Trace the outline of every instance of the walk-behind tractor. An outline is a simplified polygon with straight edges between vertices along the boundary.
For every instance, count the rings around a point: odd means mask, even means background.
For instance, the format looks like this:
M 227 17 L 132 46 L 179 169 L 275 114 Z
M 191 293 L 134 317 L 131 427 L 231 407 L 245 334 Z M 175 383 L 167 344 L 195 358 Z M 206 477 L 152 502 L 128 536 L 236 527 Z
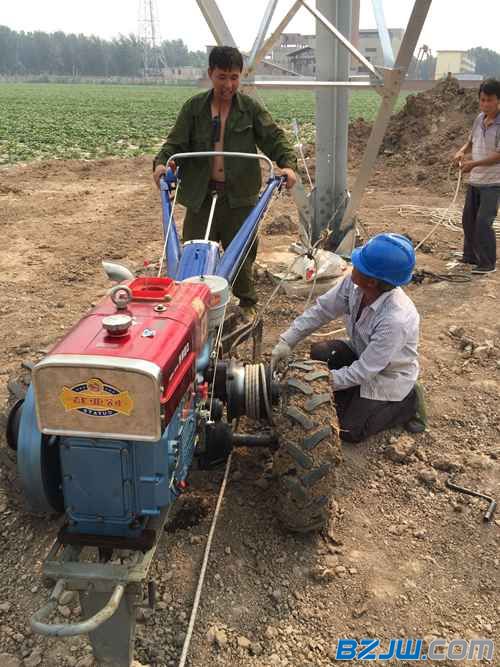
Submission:
M 18 471 L 25 497 L 35 512 L 64 513 L 64 522 L 43 567 L 44 580 L 54 588 L 49 601 L 30 621 L 36 633 L 64 637 L 88 633 L 99 664 L 129 667 L 133 654 L 136 608 L 143 604 L 143 588 L 147 582 L 151 605 L 155 594 L 147 574 L 173 501 L 185 490 L 191 466 L 210 467 L 224 462 L 234 446 L 267 447 L 273 452 L 277 513 L 287 528 L 304 532 L 321 528 L 327 520 L 339 455 L 339 443 L 326 366 L 314 362 L 296 361 L 278 374 L 265 363 L 240 363 L 230 356 L 235 344 L 259 331 L 258 322 L 251 322 L 227 332 L 230 287 L 257 236 L 259 225 L 273 196 L 282 188 L 283 179 L 273 174 L 271 162 L 262 156 L 239 154 L 240 159 L 266 159 L 271 175 L 256 205 L 223 255 L 217 243 L 209 240 L 216 195 L 204 239 L 180 244 L 173 217 L 177 187 L 176 176 L 169 171 L 161 184 L 165 246 L 162 255 L 167 267 L 156 276 L 133 276 L 114 264 L 107 273 L 120 280 L 105 299 L 83 317 L 34 368 L 26 397 L 16 402 L 9 415 L 7 434 L 9 445 L 17 450 Z M 76 624 L 58 623 L 51 618 L 63 589 L 78 591 L 84 620 Z M 236 433 L 233 427 L 242 416 L 262 422 L 257 434 Z M 174 155 L 182 179 L 182 163 L 215 153 Z

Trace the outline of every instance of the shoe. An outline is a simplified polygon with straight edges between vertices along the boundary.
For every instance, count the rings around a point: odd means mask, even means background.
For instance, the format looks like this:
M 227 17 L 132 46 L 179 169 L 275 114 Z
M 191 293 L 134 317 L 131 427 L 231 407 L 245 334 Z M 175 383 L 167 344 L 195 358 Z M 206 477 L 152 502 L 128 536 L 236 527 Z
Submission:
M 410 433 L 415 434 L 424 432 L 426 429 L 426 425 L 416 418 L 409 420 L 405 425 L 405 430 Z
M 416 396 L 416 410 L 415 414 L 405 425 L 406 431 L 410 433 L 421 433 L 426 431 L 428 427 L 428 423 L 426 406 L 423 387 L 421 383 L 417 381 L 414 388 Z
M 476 266 L 472 269 L 471 273 L 473 274 L 480 275 L 484 275 L 496 272 L 496 268 L 495 266 L 491 267 L 486 267 Z

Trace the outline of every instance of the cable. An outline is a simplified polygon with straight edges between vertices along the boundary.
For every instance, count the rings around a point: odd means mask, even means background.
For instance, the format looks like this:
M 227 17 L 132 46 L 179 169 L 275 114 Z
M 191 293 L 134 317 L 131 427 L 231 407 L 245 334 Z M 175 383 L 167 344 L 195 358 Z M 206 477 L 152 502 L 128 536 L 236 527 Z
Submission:
M 434 226 L 426 236 L 419 242 L 415 248 L 417 250 L 433 235 L 440 225 L 455 232 L 460 233 L 463 231 L 462 224 L 462 211 L 458 208 L 456 204 L 462 181 L 462 173 L 460 170 L 455 186 L 453 197 L 449 206 L 445 208 L 406 204 L 388 205 L 381 207 L 381 211 L 397 211 L 401 217 L 423 217 L 429 220 Z M 500 218 L 496 218 L 493 227 L 497 236 L 500 237 Z M 450 173 L 452 165 L 450 164 L 448 171 L 448 181 L 451 183 Z
M 455 207 L 456 202 L 460 188 L 461 183 L 462 179 L 462 173 L 463 172 L 459 171 L 457 182 L 453 198 L 451 203 L 447 209 L 446 208 L 444 212 L 441 217 L 427 235 L 419 242 L 415 248 L 415 252 L 422 246 L 424 242 L 430 238 L 442 223 L 449 211 Z
M 179 663 L 179 667 L 184 667 L 190 646 L 203 586 L 210 553 L 213 538 L 217 521 L 226 487 L 232 460 L 233 451 L 231 451 L 227 460 L 223 481 L 221 485 L 214 515 L 208 536 L 201 569 L 194 600 L 189 623 Z

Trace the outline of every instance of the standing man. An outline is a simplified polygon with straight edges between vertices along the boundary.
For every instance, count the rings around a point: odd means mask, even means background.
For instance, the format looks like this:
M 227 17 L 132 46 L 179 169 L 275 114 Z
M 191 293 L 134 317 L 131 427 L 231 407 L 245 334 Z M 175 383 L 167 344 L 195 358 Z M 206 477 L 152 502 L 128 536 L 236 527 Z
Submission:
M 378 234 L 352 253 L 352 273 L 339 284 L 318 298 L 316 304 L 299 316 L 281 336 L 272 353 L 273 364 L 288 358 L 297 343 L 328 322 L 343 316 L 349 337 L 348 341 L 334 340 L 313 344 L 311 348 L 311 358 L 327 362 L 339 420 L 341 439 L 348 442 L 359 442 L 380 431 L 399 425 L 406 425 L 408 431 L 419 432 L 426 429 L 420 393 L 416 386 L 419 370 L 417 347 L 419 340 L 419 315 L 413 303 L 400 287 L 410 282 L 415 264 L 415 253 L 411 242 L 405 237 L 395 234 Z
M 500 81 L 488 79 L 481 84 L 479 90 L 479 106 L 481 111 L 474 121 L 468 142 L 455 154 L 454 161 L 458 163 L 463 174 L 470 173 L 462 220 L 464 235 L 464 248 L 461 263 L 474 265 L 472 274 L 488 274 L 496 271 L 496 239 L 492 224 L 497 216 L 500 196 Z M 472 150 L 472 159 L 466 159 L 466 155 Z
M 177 165 L 169 158 L 176 153 L 195 151 L 223 151 L 257 153 L 257 147 L 276 163 L 287 178 L 287 188 L 292 188 L 296 181 L 297 162 L 292 145 L 270 115 L 257 101 L 238 91 L 243 64 L 242 54 L 234 47 L 220 46 L 213 48 L 209 56 L 208 75 L 212 84 L 212 88 L 193 97 L 184 104 L 172 129 L 154 161 L 154 179 L 157 186 L 168 165 L 175 171 Z M 183 241 L 203 238 L 209 216 L 213 191 L 218 193 L 210 239 L 222 243 L 223 248 L 227 247 L 256 203 L 261 186 L 261 170 L 259 161 L 240 158 L 185 159 L 181 164 L 179 200 L 187 209 L 183 230 Z M 255 242 L 233 286 L 233 291 L 247 317 L 255 316 L 256 293 L 252 278 L 252 266 L 258 249 Z

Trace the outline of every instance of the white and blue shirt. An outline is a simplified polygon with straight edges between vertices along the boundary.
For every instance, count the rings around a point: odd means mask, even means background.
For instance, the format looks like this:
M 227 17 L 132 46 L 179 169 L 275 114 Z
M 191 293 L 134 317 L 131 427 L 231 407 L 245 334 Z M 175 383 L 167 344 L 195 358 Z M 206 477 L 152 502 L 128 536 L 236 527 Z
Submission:
M 415 306 L 402 289 L 398 287 L 381 295 L 370 306 L 365 306 L 358 319 L 363 293 L 353 282 L 350 274 L 338 285 L 319 297 L 314 305 L 297 318 L 281 338 L 292 347 L 326 323 L 343 316 L 349 339 L 347 343 L 359 358 L 354 363 L 339 370 L 330 371 L 334 391 L 343 390 L 360 385 L 360 397 L 384 401 L 399 401 L 404 399 L 414 387 L 419 371 L 418 356 L 419 328 L 420 318 Z
M 498 112 L 494 122 L 487 127 L 485 124 L 485 114 L 481 113 L 477 116 L 473 124 L 470 139 L 472 143 L 472 157 L 473 161 L 485 159 L 496 152 L 500 152 L 500 112 Z M 475 167 L 470 171 L 469 183 L 474 186 L 500 186 L 500 162 L 494 164 Z

